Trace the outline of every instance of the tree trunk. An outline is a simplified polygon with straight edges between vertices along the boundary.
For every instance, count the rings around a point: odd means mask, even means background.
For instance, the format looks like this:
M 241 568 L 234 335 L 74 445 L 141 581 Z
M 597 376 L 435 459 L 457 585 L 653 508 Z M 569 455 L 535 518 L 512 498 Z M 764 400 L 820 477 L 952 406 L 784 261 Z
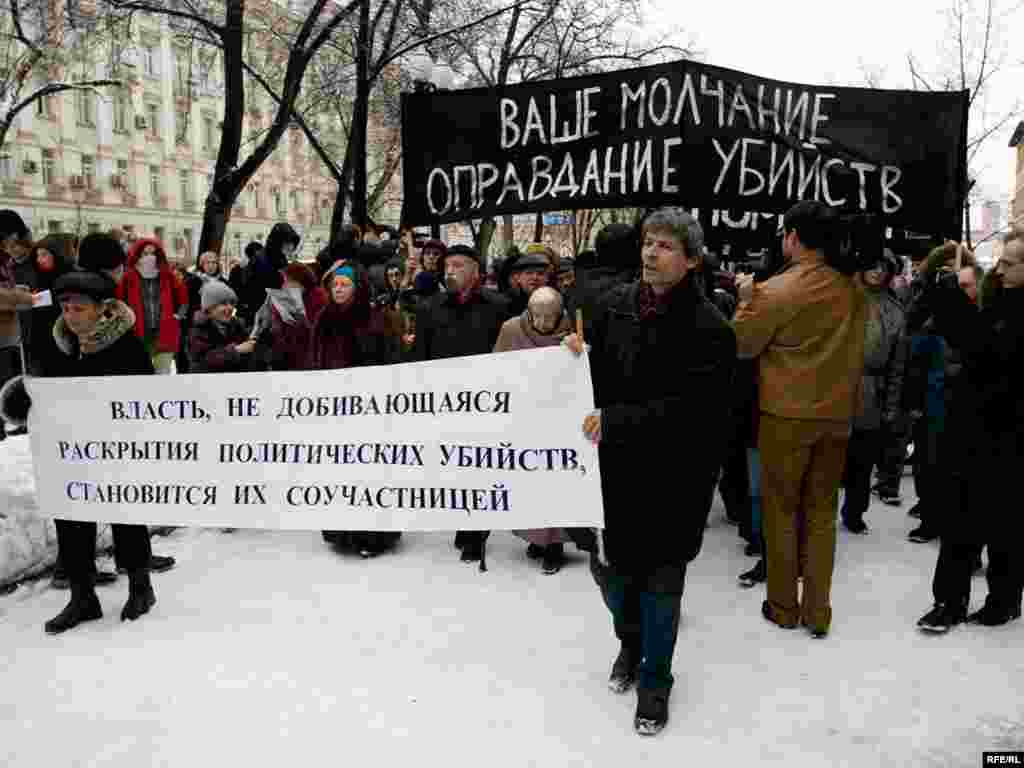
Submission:
M 346 143 L 346 151 L 341 170 L 341 178 L 338 184 L 338 188 L 331 219 L 329 244 L 333 245 L 338 239 L 343 225 L 346 203 L 348 199 L 348 186 L 352 173 L 353 135 L 350 131 L 349 139 Z
M 212 192 L 208 196 L 205 203 L 202 229 L 197 254 L 201 254 L 207 251 L 211 251 L 220 255 L 224 244 L 227 226 L 230 221 L 233 201 L 227 203 L 217 196 L 216 192 Z
M 368 193 L 367 184 L 367 140 L 369 111 L 368 107 L 370 86 L 369 61 L 370 2 L 363 2 L 360 7 L 356 69 L 356 91 L 351 132 L 355 140 L 352 157 L 353 165 L 353 184 L 352 221 L 361 227 L 366 226 Z
M 478 240 L 478 248 L 480 253 L 482 266 L 481 269 L 482 274 L 486 274 L 489 266 L 489 253 L 492 241 L 497 228 L 497 221 L 492 217 L 486 217 L 480 224 Z
M 503 230 L 503 239 L 506 252 L 514 243 L 514 217 L 509 214 L 504 215 L 502 220 Z
M 221 254 L 227 225 L 230 219 L 231 209 L 248 179 L 235 180 L 231 173 L 238 163 L 242 139 L 245 98 L 243 67 L 243 39 L 245 0 L 229 0 L 226 4 L 226 17 L 223 38 L 223 55 L 225 95 L 220 144 L 214 172 L 214 182 L 205 202 L 203 223 L 196 255 L 209 251 Z
M 535 219 L 534 235 L 533 242 L 539 243 L 542 241 L 544 225 L 543 216 L 543 212 L 537 212 Z

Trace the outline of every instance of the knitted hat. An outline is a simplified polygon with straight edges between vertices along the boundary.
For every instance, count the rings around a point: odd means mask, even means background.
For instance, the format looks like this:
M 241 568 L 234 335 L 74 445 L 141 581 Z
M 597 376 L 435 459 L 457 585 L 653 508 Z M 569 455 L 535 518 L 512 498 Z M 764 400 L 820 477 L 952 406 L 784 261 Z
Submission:
M 79 246 L 78 265 L 82 270 L 97 272 L 109 272 L 117 269 L 126 262 L 126 254 L 119 241 L 107 234 L 95 233 L 84 236 Z
M 206 281 L 201 290 L 201 305 L 203 310 L 207 310 L 220 304 L 237 304 L 238 298 L 235 292 L 230 286 L 219 280 L 215 279 L 211 279 Z
M 59 301 L 63 298 L 73 295 L 84 296 L 98 303 L 113 298 L 115 293 L 115 285 L 112 279 L 101 273 L 92 271 L 76 270 L 65 274 L 56 280 L 53 289 L 54 296 Z
M 525 252 L 528 255 L 540 255 L 546 257 L 551 264 L 554 264 L 555 260 L 555 254 L 553 249 L 548 245 L 541 243 L 532 243 L 527 245 Z
M 30 233 L 22 218 L 16 211 L 9 209 L 0 210 L 0 239 L 5 239 L 9 236 L 13 235 L 22 240 L 29 240 Z

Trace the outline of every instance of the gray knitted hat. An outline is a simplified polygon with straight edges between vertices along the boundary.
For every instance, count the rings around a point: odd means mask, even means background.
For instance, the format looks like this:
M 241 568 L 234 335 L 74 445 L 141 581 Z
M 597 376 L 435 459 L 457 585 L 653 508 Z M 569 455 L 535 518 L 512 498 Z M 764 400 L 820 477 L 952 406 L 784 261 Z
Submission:
M 211 279 L 204 284 L 201 290 L 201 304 L 203 311 L 220 304 L 237 304 L 238 300 L 237 294 L 230 286 L 219 280 Z

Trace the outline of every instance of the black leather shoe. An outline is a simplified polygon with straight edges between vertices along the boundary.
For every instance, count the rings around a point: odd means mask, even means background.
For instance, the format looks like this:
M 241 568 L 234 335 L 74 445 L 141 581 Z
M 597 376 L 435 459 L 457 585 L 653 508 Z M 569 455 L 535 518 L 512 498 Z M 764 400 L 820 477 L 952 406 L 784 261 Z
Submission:
M 793 629 L 797 627 L 796 623 L 781 623 L 773 616 L 770 604 L 766 599 L 762 604 L 762 616 L 768 621 L 783 629 Z
M 614 662 L 608 683 L 609 690 L 617 694 L 624 694 L 635 685 L 638 677 L 638 667 L 640 659 L 640 654 L 634 652 L 623 646 Z
M 667 724 L 668 714 L 669 691 L 665 689 L 650 689 L 640 688 L 638 692 L 638 700 L 634 723 L 634 728 L 639 735 L 652 736 L 659 734 Z
M 151 582 L 148 570 L 142 570 L 129 574 L 130 583 L 128 599 L 121 613 L 121 620 L 135 620 L 149 612 L 156 602 L 155 594 Z
M 1020 618 L 1021 614 L 1020 605 L 1013 609 L 1006 609 L 991 603 L 986 602 L 982 608 L 978 611 L 969 615 L 966 620 L 969 624 L 979 624 L 983 626 L 1000 626 Z
M 46 634 L 59 634 L 75 627 L 81 623 L 102 618 L 102 610 L 100 604 L 91 584 L 71 584 L 72 594 L 70 601 L 60 614 L 45 623 L 44 627 Z

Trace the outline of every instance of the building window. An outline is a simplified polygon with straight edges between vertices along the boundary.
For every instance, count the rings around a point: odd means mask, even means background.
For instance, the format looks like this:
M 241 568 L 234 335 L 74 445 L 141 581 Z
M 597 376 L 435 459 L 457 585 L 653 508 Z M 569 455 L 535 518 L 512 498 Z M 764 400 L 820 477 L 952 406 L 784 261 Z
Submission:
M 42 152 L 42 179 L 44 186 L 49 186 L 55 184 L 55 160 L 53 150 L 44 149 Z
M 250 190 L 252 205 L 255 209 L 260 209 L 260 197 L 259 190 L 258 186 L 253 185 Z
M 275 187 L 272 191 L 272 197 L 275 211 L 277 215 L 284 215 L 286 212 L 284 208 L 284 199 L 281 194 L 280 189 Z
M 47 224 L 48 230 L 48 234 L 57 234 L 61 232 L 62 228 L 62 223 L 58 220 L 49 220 Z
M 203 129 L 202 134 L 203 150 L 208 151 L 212 150 L 214 143 L 215 120 L 212 116 L 206 115 L 203 119 Z
M 101 229 L 101 225 L 97 222 L 89 222 L 87 226 L 88 234 L 96 234 L 100 233 Z
M 289 202 L 291 210 L 295 213 L 300 212 L 300 204 L 299 195 L 298 191 L 293 190 L 290 194 L 290 200 Z
M 117 94 L 114 104 L 114 131 L 123 133 L 127 132 L 130 109 L 130 100 L 126 95 Z
M 148 123 L 147 128 L 148 135 L 153 138 L 159 138 L 159 129 L 160 107 L 156 104 L 148 104 L 146 107 L 146 115 Z
M 11 155 L 7 154 L 2 154 L 0 157 L 0 177 L 7 179 L 13 178 L 13 159 Z
M 156 49 L 150 46 L 145 46 L 142 50 L 142 55 L 145 75 L 152 77 L 158 77 L 157 56 Z
M 189 131 L 189 114 L 187 110 L 177 110 L 176 115 L 176 143 L 188 145 L 189 141 L 188 135 Z
M 50 98 L 47 96 L 43 96 L 36 100 L 36 116 L 41 117 L 48 118 L 52 116 Z
M 77 90 L 78 120 L 79 125 L 90 127 L 95 125 L 94 109 L 95 105 L 95 98 L 92 91 L 86 90 Z
M 182 169 L 179 173 L 179 178 L 181 194 L 181 199 L 183 208 L 187 208 L 192 206 L 193 202 L 191 172 Z
M 117 159 L 117 174 L 120 178 L 123 191 L 130 191 L 129 174 L 129 164 L 127 159 Z
M 95 166 L 93 156 L 83 155 L 81 158 L 81 171 L 83 180 L 83 184 L 86 189 L 95 189 Z
M 154 234 L 156 239 L 164 243 L 166 242 L 166 229 L 162 226 L 157 226 L 154 230 Z
M 154 205 L 156 205 L 161 195 L 161 175 L 159 166 L 151 165 L 150 168 L 150 177 L 151 195 Z

